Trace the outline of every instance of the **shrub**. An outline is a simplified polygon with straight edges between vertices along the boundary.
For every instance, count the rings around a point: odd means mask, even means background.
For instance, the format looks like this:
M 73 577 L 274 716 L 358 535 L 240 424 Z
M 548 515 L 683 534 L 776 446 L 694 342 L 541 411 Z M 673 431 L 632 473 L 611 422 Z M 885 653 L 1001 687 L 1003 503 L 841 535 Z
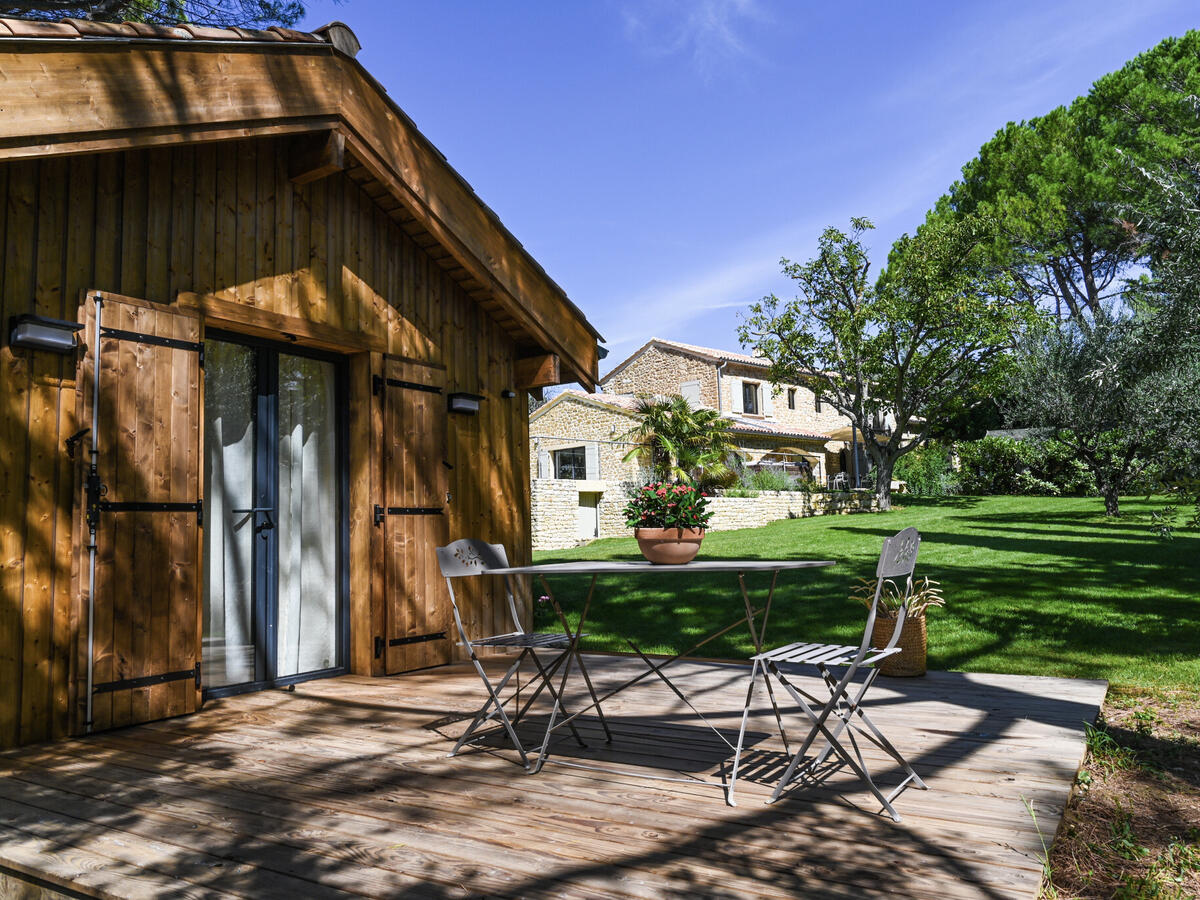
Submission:
M 749 488 L 741 486 L 734 486 L 723 490 L 722 495 L 726 497 L 747 498 L 759 497 L 759 491 Z
M 897 461 L 893 474 L 896 479 L 905 481 L 909 492 L 921 496 L 945 496 L 959 493 L 959 475 L 953 468 L 949 447 L 939 444 L 929 444 L 910 452 Z
M 794 480 L 783 472 L 773 469 L 763 468 L 750 471 L 746 486 L 753 489 L 771 491 L 789 491 L 795 489 Z
M 967 494 L 1048 495 L 1084 496 L 1097 493 L 1095 481 L 1085 465 L 1061 442 L 1047 438 L 1019 440 L 999 435 L 957 445 L 960 462 L 959 484 L 962 492 Z

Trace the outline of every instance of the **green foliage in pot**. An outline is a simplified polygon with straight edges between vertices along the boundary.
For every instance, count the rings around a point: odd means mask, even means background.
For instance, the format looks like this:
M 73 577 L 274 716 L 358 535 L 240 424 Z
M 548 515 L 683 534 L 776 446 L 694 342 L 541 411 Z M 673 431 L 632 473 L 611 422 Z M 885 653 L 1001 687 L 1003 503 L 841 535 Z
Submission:
M 637 489 L 624 510 L 627 526 L 635 528 L 705 528 L 713 513 L 707 510 L 708 503 L 707 494 L 686 483 L 660 481 L 647 484 Z
M 926 577 L 917 581 L 907 583 L 902 587 L 890 579 L 885 579 L 879 601 L 879 610 L 887 616 L 895 619 L 908 594 L 908 616 L 911 618 L 924 616 L 927 610 L 932 607 L 941 607 L 946 604 L 939 583 Z M 859 584 L 851 592 L 851 598 L 862 602 L 869 610 L 873 602 L 878 579 L 859 579 Z

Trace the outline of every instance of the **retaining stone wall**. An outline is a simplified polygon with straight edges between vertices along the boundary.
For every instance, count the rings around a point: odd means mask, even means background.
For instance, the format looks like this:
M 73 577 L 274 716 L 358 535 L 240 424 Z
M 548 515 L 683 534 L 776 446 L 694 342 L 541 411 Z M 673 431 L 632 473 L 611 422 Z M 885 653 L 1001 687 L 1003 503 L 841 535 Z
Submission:
M 708 528 L 713 531 L 757 527 L 779 519 L 876 511 L 878 506 L 873 493 L 863 491 L 808 494 L 788 491 L 762 491 L 755 497 L 712 497 L 709 507 L 714 513 Z M 532 483 L 533 550 L 560 549 L 579 545 L 579 504 L 580 482 L 550 479 L 534 479 Z M 589 490 L 602 489 L 599 503 L 600 537 L 630 537 L 633 531 L 625 526 L 623 511 L 627 499 L 625 482 L 584 482 Z

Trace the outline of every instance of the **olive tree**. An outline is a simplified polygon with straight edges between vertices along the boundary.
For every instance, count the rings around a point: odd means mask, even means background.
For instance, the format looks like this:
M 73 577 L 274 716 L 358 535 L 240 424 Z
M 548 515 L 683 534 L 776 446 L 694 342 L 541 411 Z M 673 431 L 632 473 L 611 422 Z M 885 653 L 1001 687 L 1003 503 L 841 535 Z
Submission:
M 802 264 L 783 259 L 783 272 L 797 284 L 798 295 L 785 301 L 772 294 L 750 307 L 739 329 L 740 342 L 771 362 L 771 379 L 778 383 L 808 383 L 863 435 L 864 448 L 876 472 L 876 496 L 882 509 L 890 508 L 891 478 L 896 461 L 925 441 L 938 422 L 959 416 L 992 396 L 1004 376 L 1013 334 L 1034 316 L 1029 305 L 1018 300 L 1010 274 L 990 262 L 990 246 L 995 237 L 987 221 L 969 217 L 926 222 L 913 236 L 905 235 L 893 245 L 886 270 L 874 280 L 863 235 L 874 226 L 867 218 L 852 218 L 848 232 L 829 226 L 819 238 L 817 256 Z

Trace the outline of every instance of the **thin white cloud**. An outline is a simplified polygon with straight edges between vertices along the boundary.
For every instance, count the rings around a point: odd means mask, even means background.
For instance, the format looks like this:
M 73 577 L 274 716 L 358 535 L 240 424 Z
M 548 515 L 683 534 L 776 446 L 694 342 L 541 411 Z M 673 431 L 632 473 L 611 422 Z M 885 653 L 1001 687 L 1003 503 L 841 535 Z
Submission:
M 709 75 L 717 68 L 729 62 L 752 60 L 756 58 L 743 32 L 750 25 L 767 21 L 768 17 L 757 0 L 654 0 L 624 7 L 621 11 L 627 37 L 644 52 L 656 57 L 687 56 L 702 74 Z

